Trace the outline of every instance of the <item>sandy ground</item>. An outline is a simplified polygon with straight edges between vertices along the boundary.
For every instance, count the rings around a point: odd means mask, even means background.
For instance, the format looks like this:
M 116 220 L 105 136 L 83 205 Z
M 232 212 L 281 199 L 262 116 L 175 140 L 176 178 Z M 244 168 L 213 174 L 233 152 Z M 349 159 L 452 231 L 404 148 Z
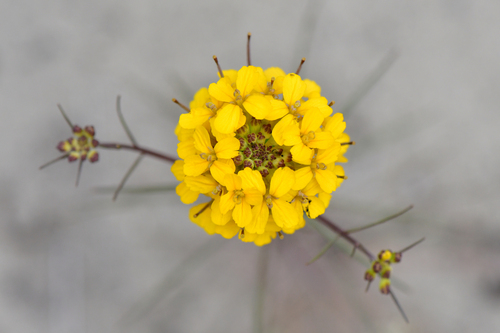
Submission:
M 500 330 L 500 311 L 499 132 L 500 2 L 454 0 L 394 1 L 190 1 L 3 1 L 0 5 L 0 137 L 2 142 L 0 172 L 0 332 L 399 332 L 494 332 Z M 311 266 L 304 266 L 327 242 L 311 227 L 263 248 L 210 236 L 187 220 L 188 207 L 181 204 L 175 193 L 124 194 L 112 203 L 111 193 L 97 193 L 96 186 L 116 186 L 136 156 L 127 152 L 102 151 L 100 163 L 84 166 L 79 188 L 74 187 L 77 165 L 61 162 L 39 172 L 38 166 L 59 155 L 54 146 L 71 135 L 55 104 L 61 103 L 74 124 L 95 126 L 98 140 L 127 142 L 114 111 L 115 95 L 122 94 L 122 109 L 139 143 L 174 155 L 176 150 L 175 124 L 182 111 L 171 102 L 172 96 L 187 103 L 197 89 L 217 79 L 212 57 L 216 53 L 224 69 L 245 66 L 246 32 L 252 31 L 252 63 L 263 67 L 278 66 L 293 72 L 302 57 L 308 57 L 301 74 L 321 84 L 325 97 L 336 100 L 335 111 L 346 110 L 347 131 L 357 143 L 348 153 L 347 180 L 335 194 L 327 214 L 346 229 L 374 221 L 414 204 L 416 208 L 394 221 L 356 236 L 375 253 L 382 248 L 400 249 L 425 235 L 426 241 L 408 253 L 393 272 L 400 282 L 396 292 L 412 324 L 405 324 L 390 299 L 373 290 L 364 294 L 363 266 L 335 248 Z M 167 164 L 146 158 L 129 180 L 131 186 L 176 184 Z M 357 91 L 389 59 L 395 60 L 380 80 L 352 107 Z

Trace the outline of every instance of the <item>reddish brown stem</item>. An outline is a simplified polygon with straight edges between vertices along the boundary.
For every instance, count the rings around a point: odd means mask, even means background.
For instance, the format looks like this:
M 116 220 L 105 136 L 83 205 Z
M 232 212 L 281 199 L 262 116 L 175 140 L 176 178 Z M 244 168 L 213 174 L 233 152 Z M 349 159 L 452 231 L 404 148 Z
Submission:
M 325 225 L 331 229 L 341 237 L 343 238 L 354 246 L 354 249 L 358 249 L 366 255 L 370 261 L 371 261 L 375 260 L 375 256 L 368 250 L 359 242 L 338 226 L 334 223 L 323 216 L 320 216 L 316 218 L 319 220 Z
M 162 153 L 153 151 L 149 149 L 136 145 L 132 145 L 116 143 L 99 143 L 98 147 L 113 149 L 126 149 L 136 151 L 146 155 L 152 156 L 169 162 L 174 163 L 177 159 Z

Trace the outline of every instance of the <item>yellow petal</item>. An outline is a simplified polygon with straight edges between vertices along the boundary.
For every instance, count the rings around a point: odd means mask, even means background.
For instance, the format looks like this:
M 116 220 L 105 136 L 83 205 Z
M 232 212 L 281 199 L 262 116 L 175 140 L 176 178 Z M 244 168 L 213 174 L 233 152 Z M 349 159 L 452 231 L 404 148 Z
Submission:
M 274 126 L 273 130 L 272 135 L 275 140 L 279 145 L 283 145 L 285 140 L 284 135 L 291 127 L 299 126 L 293 115 L 289 114 L 285 116 Z
M 333 169 L 333 173 L 337 176 L 345 176 L 345 173 L 343 167 L 339 165 L 335 165 Z M 344 178 L 342 178 L 336 177 L 336 186 L 339 187 L 344 180 Z M 331 168 L 330 165 L 329 168 Z
M 276 224 L 281 227 L 291 228 L 297 225 L 299 221 L 299 218 L 296 211 L 292 205 L 280 199 L 272 199 L 273 206 L 271 210 L 272 215 Z
M 194 143 L 194 139 L 191 135 L 191 138 L 187 139 L 188 140 L 180 141 L 177 145 L 177 152 L 178 156 L 182 159 L 184 159 L 188 156 L 194 155 L 197 154 L 196 147 L 195 149 Z
M 254 188 L 249 188 L 251 189 L 245 189 L 244 192 L 245 196 L 244 198 L 245 202 L 246 202 L 251 205 L 256 205 L 260 204 L 263 199 L 263 197 L 262 193 L 258 190 Z
M 229 137 L 231 138 L 226 138 L 220 141 L 216 144 L 214 148 L 217 158 L 228 159 L 235 157 L 238 155 L 238 150 L 240 147 L 240 141 L 233 137 Z
M 264 71 L 264 75 L 269 83 L 274 76 L 275 79 L 281 76 L 283 77 L 287 75 L 286 74 L 281 68 L 275 67 L 270 67 Z
M 215 232 L 216 226 L 211 220 L 211 208 L 209 207 L 205 209 L 208 203 L 202 203 L 191 208 L 189 212 L 189 216 L 191 221 L 199 226 L 205 230 L 208 234 L 213 235 Z
M 200 152 L 207 154 L 212 154 L 213 152 L 212 144 L 211 143 L 210 136 L 207 130 L 204 126 L 201 126 L 197 127 L 194 133 L 194 145 L 196 149 Z
M 212 176 L 208 175 L 209 176 L 200 175 L 199 176 L 193 177 L 186 177 L 184 181 L 191 190 L 196 191 L 202 193 L 209 193 L 215 190 L 215 188 L 219 185 Z
M 328 169 L 324 170 L 318 169 L 316 171 L 315 177 L 318 183 L 324 192 L 328 193 L 328 194 L 336 190 L 337 185 L 337 179 L 336 175 L 330 170 Z
M 220 208 L 220 203 L 221 197 L 217 196 L 214 200 L 211 207 L 212 209 L 211 218 L 213 223 L 220 226 L 226 225 L 231 219 L 231 212 L 229 211 L 225 213 L 227 214 L 222 214 Z
M 309 203 L 307 206 L 306 213 L 309 218 L 314 219 L 320 215 L 324 213 L 326 208 L 323 202 L 318 198 L 314 196 L 313 197 L 309 197 Z
M 185 182 L 181 182 L 176 188 L 176 193 L 184 204 L 190 204 L 196 201 L 197 200 L 200 193 L 198 192 L 193 191 L 187 186 Z
M 226 174 L 224 178 L 224 187 L 225 185 L 229 193 L 230 192 L 237 190 L 241 190 L 242 180 L 240 176 L 231 173 L 230 174 Z
M 295 182 L 295 172 L 288 167 L 278 168 L 272 177 L 270 187 L 269 193 L 273 196 L 277 198 L 281 197 L 289 191 L 293 186 Z
M 319 193 L 324 193 L 316 179 L 313 178 L 301 191 L 301 192 L 307 196 L 314 196 Z
M 249 94 L 250 94 L 257 82 L 259 76 L 257 71 L 254 66 L 244 66 L 238 71 L 238 75 L 236 81 L 236 87 L 240 92 L 241 96 L 244 98 Z
M 184 172 L 186 176 L 196 176 L 200 175 L 204 172 L 206 171 L 209 166 L 209 162 L 207 160 L 203 159 L 198 155 L 192 155 L 185 158 Z
M 298 75 L 293 73 L 289 73 L 291 74 L 286 75 L 283 82 L 283 98 L 284 102 L 290 106 L 294 105 L 296 101 L 300 100 L 304 93 L 306 86 L 302 81 L 301 77 Z
M 319 97 L 315 98 L 312 98 L 306 101 L 307 102 L 302 102 L 301 105 L 297 110 L 299 114 L 305 115 L 310 109 L 314 108 L 318 108 L 318 109 L 324 117 L 326 117 L 330 116 L 333 111 L 331 107 L 327 104 L 329 104 L 328 100 L 324 97 Z
M 325 209 L 328 208 L 330 201 L 333 195 L 322 192 L 318 194 L 318 198 L 322 201 L 325 207 Z
M 210 96 L 206 87 L 203 87 L 196 92 L 194 96 L 193 101 L 190 102 L 189 106 L 191 110 L 198 107 L 203 107 L 210 100 Z
M 243 201 L 239 204 L 235 205 L 234 210 L 233 208 L 232 216 L 236 224 L 240 227 L 244 227 L 249 224 L 252 220 L 252 212 L 251 207 L 247 202 Z
M 178 181 L 183 181 L 185 177 L 184 170 L 183 171 L 184 165 L 184 161 L 182 160 L 176 160 L 172 166 L 171 169 L 171 171 L 174 175 Z
M 269 216 L 269 209 L 265 202 L 261 202 L 261 203 L 253 207 L 252 212 L 253 220 L 246 226 L 245 230 L 251 233 L 263 234 L 265 231 Z
M 306 87 L 305 91 L 304 92 L 304 97 L 311 99 L 311 98 L 320 97 L 321 91 L 321 87 L 313 81 L 308 79 L 306 79 L 302 81 L 305 83 Z
M 308 166 L 299 169 L 295 171 L 295 181 L 296 179 L 294 186 L 291 188 L 294 190 L 302 190 L 310 181 L 313 177 L 313 174 L 310 166 Z
M 234 194 L 235 193 L 231 191 L 221 196 L 219 206 L 221 214 L 231 213 L 232 214 L 230 211 L 234 208 L 235 204 L 234 199 L 233 201 Z
M 210 168 L 210 172 L 211 174 L 217 182 L 224 185 L 224 178 L 226 174 L 233 174 L 235 170 L 235 165 L 232 159 L 218 159 L 218 160 L 214 162 Z
M 326 149 L 319 149 L 316 158 L 317 163 L 322 163 L 326 165 L 330 164 L 336 161 L 338 157 L 341 148 L 340 143 L 336 142 L 334 142 L 330 147 Z
M 290 151 L 291 152 L 293 161 L 300 164 L 309 165 L 311 164 L 312 159 L 314 152 L 314 150 L 305 145 L 301 142 L 300 143 L 292 147 Z
M 272 110 L 267 114 L 268 115 L 264 118 L 271 121 L 279 119 L 283 117 L 289 113 L 289 110 L 287 106 L 283 101 L 276 99 L 269 95 L 266 95 L 272 107 Z
M 237 73 L 237 71 L 233 69 L 228 69 L 230 70 L 223 70 L 223 73 L 224 77 L 229 79 L 231 83 L 235 83 L 236 81 L 238 71 Z M 218 73 L 220 79 L 220 74 L 218 71 Z
M 189 129 L 193 129 L 201 125 L 207 121 L 211 117 L 215 115 L 213 111 L 206 107 L 199 107 L 191 109 L 190 113 L 181 115 L 179 120 L 179 124 L 184 128 Z
M 307 145 L 307 146 L 311 148 L 326 149 L 333 146 L 333 145 L 338 144 L 334 139 L 330 132 L 326 131 L 325 132 L 317 131 L 315 133 L 315 138 L 309 141 Z
M 218 111 L 214 123 L 215 128 L 220 132 L 224 134 L 235 132 L 238 127 L 240 123 L 240 118 L 243 114 L 241 109 L 238 105 L 232 104 L 227 104 Z
M 215 229 L 215 233 L 219 234 L 223 237 L 227 239 L 229 239 L 233 237 L 238 233 L 240 229 L 235 223 L 233 220 L 232 220 L 223 226 L 219 226 L 217 225 Z
M 325 121 L 323 125 L 325 130 L 331 132 L 334 138 L 338 138 L 342 134 L 346 127 L 346 123 L 343 120 L 343 116 L 341 113 L 337 113 L 330 117 L 325 118 Z
M 256 188 L 263 196 L 266 192 L 266 188 L 260 172 L 256 170 L 252 170 L 251 168 L 247 167 L 245 169 L 238 172 L 238 176 L 240 176 L 242 180 L 242 188 L 245 189 Z
M 223 102 L 230 102 L 235 100 L 234 93 L 234 89 L 231 85 L 231 82 L 229 78 L 225 77 L 220 79 L 217 83 L 214 83 L 210 84 L 208 91 L 211 96 L 216 99 Z
M 305 114 L 300 124 L 301 134 L 303 135 L 308 133 L 311 131 L 316 131 L 320 127 L 323 122 L 324 118 L 320 111 L 316 108 L 312 108 Z
M 268 99 L 264 97 L 264 95 L 258 93 L 254 93 L 247 98 L 243 103 L 243 106 L 248 113 L 257 119 L 264 119 L 272 110 L 272 106 Z
M 254 89 L 256 92 L 265 93 L 267 90 L 267 81 L 266 77 L 262 68 L 258 67 L 256 67 L 257 78 L 256 81 L 254 88 Z

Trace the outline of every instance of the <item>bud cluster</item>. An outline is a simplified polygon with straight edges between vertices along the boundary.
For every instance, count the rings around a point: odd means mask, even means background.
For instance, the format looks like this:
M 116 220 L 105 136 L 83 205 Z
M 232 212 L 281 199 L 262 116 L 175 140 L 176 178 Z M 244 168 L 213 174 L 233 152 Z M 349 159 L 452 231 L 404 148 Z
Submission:
M 95 134 L 95 130 L 93 126 L 87 126 L 83 129 L 76 124 L 72 129 L 74 136 L 70 138 L 65 141 L 61 141 L 57 146 L 58 150 L 64 153 L 67 153 L 69 162 L 73 162 L 77 160 L 81 160 L 82 161 L 87 160 L 93 163 L 98 161 L 99 155 L 95 148 L 99 145 L 98 141 L 94 139 Z

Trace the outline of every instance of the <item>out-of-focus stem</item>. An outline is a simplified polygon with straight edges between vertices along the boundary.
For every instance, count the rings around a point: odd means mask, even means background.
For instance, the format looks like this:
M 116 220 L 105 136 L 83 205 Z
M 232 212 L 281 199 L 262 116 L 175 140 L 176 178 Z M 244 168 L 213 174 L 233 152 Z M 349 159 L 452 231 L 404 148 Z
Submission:
M 177 160 L 174 158 L 168 155 L 158 152 L 142 147 L 138 145 L 133 145 L 117 143 L 99 143 L 98 147 L 112 149 L 126 149 L 131 150 L 142 153 L 142 154 L 147 155 L 154 157 L 173 163 Z
M 334 223 L 323 216 L 318 216 L 317 219 L 336 233 L 342 238 L 349 242 L 350 243 L 354 246 L 354 249 L 358 249 L 367 256 L 370 261 L 371 261 L 375 260 L 375 256 L 368 250 L 359 242 L 351 236 L 350 236 L 348 232 L 342 229 Z

